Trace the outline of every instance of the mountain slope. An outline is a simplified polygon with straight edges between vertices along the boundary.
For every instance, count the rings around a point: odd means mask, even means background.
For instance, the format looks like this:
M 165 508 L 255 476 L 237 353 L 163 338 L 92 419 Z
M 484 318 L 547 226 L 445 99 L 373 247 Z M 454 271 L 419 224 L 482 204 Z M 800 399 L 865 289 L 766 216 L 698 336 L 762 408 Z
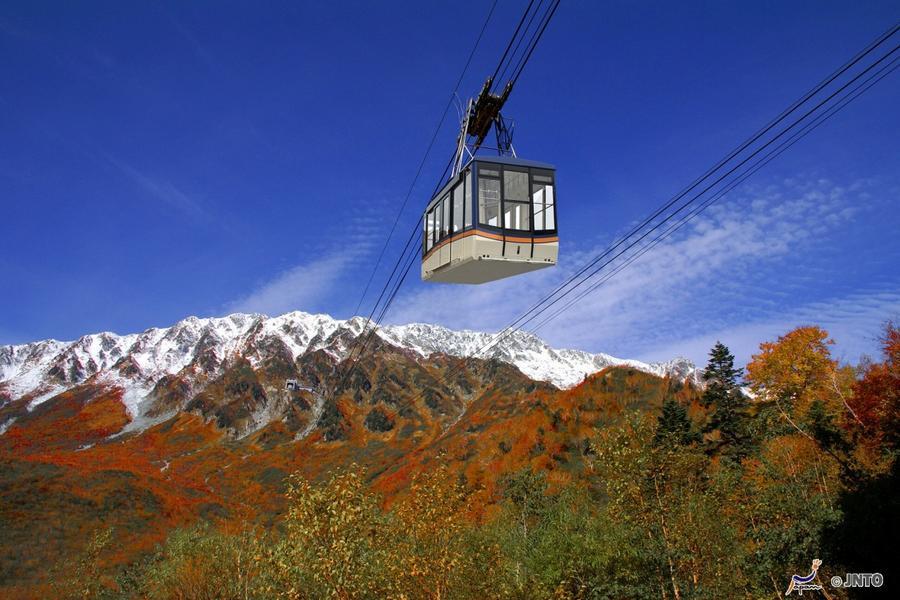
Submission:
M 380 328 L 343 387 L 348 350 L 363 332 L 363 319 L 341 321 L 322 315 L 291 313 L 274 318 L 239 314 L 217 319 L 188 318 L 171 327 L 122 336 L 109 333 L 87 335 L 74 342 L 45 341 L 0 348 L 0 595 L 39 597 L 48 577 L 43 566 L 80 552 L 95 531 L 113 526 L 126 552 L 109 560 L 130 561 L 151 549 L 170 530 L 202 519 L 271 525 L 284 510 L 284 489 L 290 472 L 314 479 L 355 464 L 388 502 L 404 493 L 415 474 L 443 461 L 453 476 L 470 484 L 476 505 L 488 510 L 502 474 L 526 466 L 551 471 L 554 482 L 578 477 L 592 433 L 626 409 L 655 410 L 668 394 L 688 405 L 696 399 L 695 370 L 684 360 L 655 366 L 572 350 L 554 350 L 533 336 L 516 332 L 489 356 L 476 356 L 491 335 L 419 324 Z M 300 389 L 285 389 L 289 379 L 304 384 Z
M 229 368 L 240 362 L 253 369 L 264 363 L 280 362 L 283 379 L 306 375 L 321 378 L 324 373 L 304 372 L 298 365 L 321 351 L 320 360 L 331 361 L 333 367 L 348 356 L 348 349 L 361 333 L 365 322 L 360 316 L 346 321 L 298 311 L 275 317 L 253 314 L 234 314 L 220 318 L 187 318 L 168 328 L 152 328 L 137 334 L 119 335 L 107 332 L 87 335 L 73 342 L 46 340 L 27 344 L 0 346 L 0 433 L 7 430 L 22 408 L 30 410 L 60 393 L 86 383 L 122 389 L 121 400 L 133 421 L 131 429 L 140 429 L 159 421 L 155 418 L 184 407 L 186 402 L 220 379 Z M 575 350 L 555 350 L 533 335 L 516 331 L 487 352 L 482 352 L 493 334 L 470 331 L 454 331 L 435 325 L 413 324 L 377 328 L 379 341 L 424 360 L 436 354 L 459 358 L 491 358 L 513 366 L 534 381 L 543 381 L 560 388 L 570 388 L 589 375 L 610 366 L 627 366 L 655 375 L 685 379 L 697 376 L 693 364 L 681 358 L 667 363 L 649 364 Z M 261 418 L 269 405 L 255 407 Z M 269 385 L 279 388 L 284 383 L 272 380 Z

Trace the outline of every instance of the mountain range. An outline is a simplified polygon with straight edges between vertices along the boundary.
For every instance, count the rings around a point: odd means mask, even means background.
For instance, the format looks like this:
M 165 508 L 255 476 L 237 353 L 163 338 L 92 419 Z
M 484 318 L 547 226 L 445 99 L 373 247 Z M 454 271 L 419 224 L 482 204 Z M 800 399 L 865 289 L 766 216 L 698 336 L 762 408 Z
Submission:
M 230 368 L 246 363 L 253 371 L 276 360 L 284 368 L 267 382 L 265 399 L 254 404 L 252 418 L 234 430 L 240 435 L 254 431 L 287 414 L 276 398 L 287 380 L 297 380 L 298 387 L 309 387 L 322 393 L 324 384 L 340 385 L 350 362 L 359 358 L 358 338 L 369 338 L 362 316 L 340 321 L 327 315 L 293 312 L 274 317 L 257 314 L 234 314 L 219 318 L 189 317 L 168 328 L 152 328 L 140 333 L 121 335 L 108 332 L 89 334 L 71 342 L 47 340 L 24 344 L 0 346 L 0 432 L 6 431 L 23 412 L 27 412 L 61 393 L 85 385 L 121 390 L 121 399 L 129 418 L 128 430 L 142 430 L 190 404 Z M 471 331 L 453 331 L 437 325 L 413 324 L 373 328 L 379 344 L 369 341 L 368 347 L 390 348 L 422 363 L 437 355 L 461 359 L 492 359 L 514 367 L 529 379 L 565 389 L 610 366 L 624 366 L 661 377 L 697 381 L 697 371 L 691 362 L 681 357 L 665 363 L 647 363 L 569 349 L 553 349 L 534 335 L 516 330 L 491 347 L 494 334 Z
M 328 316 L 295 312 L 276 317 L 236 314 L 220 318 L 187 318 L 172 326 L 126 335 L 98 332 L 68 343 L 52 340 L 0 347 L 0 597 L 53 597 L 52 578 L 46 567 L 82 553 L 94 533 L 113 528 L 121 551 L 108 559 L 125 563 L 145 557 L 173 530 L 202 522 L 276 525 L 286 509 L 285 491 L 293 473 L 314 481 L 342 468 L 365 472 L 367 485 L 388 503 L 406 494 L 415 478 L 442 463 L 447 477 L 464 484 L 476 512 L 493 511 L 504 475 L 527 467 L 545 472 L 556 485 L 581 482 L 596 434 L 631 412 L 657 413 L 665 398 L 674 398 L 694 414 L 701 413 L 697 369 L 683 358 L 655 365 L 579 351 L 553 349 L 533 335 L 516 331 L 485 352 L 494 335 L 421 324 L 380 327 L 370 336 L 363 319 L 336 320 Z M 353 351 L 362 340 L 368 340 L 364 353 Z

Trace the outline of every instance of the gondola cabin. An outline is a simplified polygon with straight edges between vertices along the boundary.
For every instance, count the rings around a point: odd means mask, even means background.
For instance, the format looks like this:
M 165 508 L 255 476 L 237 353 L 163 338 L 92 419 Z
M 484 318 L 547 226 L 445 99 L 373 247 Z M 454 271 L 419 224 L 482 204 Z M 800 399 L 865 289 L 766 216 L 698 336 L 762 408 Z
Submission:
M 421 274 L 423 281 L 454 283 L 480 284 L 552 266 L 557 263 L 558 247 L 555 184 L 555 168 L 548 164 L 508 157 L 485 157 L 477 156 L 431 200 L 425 210 Z

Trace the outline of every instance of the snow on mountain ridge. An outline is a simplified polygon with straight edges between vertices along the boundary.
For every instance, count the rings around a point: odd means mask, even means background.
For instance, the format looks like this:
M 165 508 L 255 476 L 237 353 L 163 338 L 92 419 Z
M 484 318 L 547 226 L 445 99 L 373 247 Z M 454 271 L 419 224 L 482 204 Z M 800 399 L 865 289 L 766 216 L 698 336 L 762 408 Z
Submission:
M 97 375 L 99 380 L 126 388 L 129 412 L 136 417 L 141 395 L 146 395 L 156 381 L 167 375 L 175 375 L 190 365 L 201 351 L 211 351 L 219 362 L 242 355 L 255 365 L 262 360 L 257 344 L 271 338 L 281 341 L 295 360 L 308 352 L 322 349 L 339 359 L 345 358 L 351 341 L 362 333 L 366 321 L 361 316 L 341 321 L 326 315 L 295 311 L 274 317 L 258 314 L 237 313 L 223 317 L 201 318 L 190 316 L 167 328 L 150 328 L 143 332 L 123 335 L 106 332 L 86 335 L 73 342 L 47 340 L 12 346 L 0 346 L 0 390 L 13 398 L 32 394 L 31 407 L 61 391 Z M 572 349 L 554 349 L 531 333 L 512 331 L 500 344 L 485 350 L 495 334 L 468 330 L 456 331 L 437 325 L 415 324 L 378 327 L 377 334 L 388 344 L 413 351 L 423 357 L 438 353 L 459 357 L 494 358 L 518 367 L 528 377 L 549 382 L 561 388 L 572 387 L 591 374 L 612 365 L 626 366 L 657 375 L 671 375 L 682 379 L 696 377 L 694 365 L 685 359 L 650 364 Z M 116 371 L 126 360 L 130 368 L 127 377 Z
M 454 331 L 437 325 L 419 324 L 388 326 L 379 330 L 380 337 L 395 345 L 415 350 L 424 356 L 437 352 L 459 357 L 495 358 L 514 365 L 532 379 L 547 381 L 561 388 L 567 388 L 576 385 L 587 376 L 609 366 L 627 366 L 659 376 L 673 375 L 681 379 L 693 377 L 697 370 L 691 361 L 680 357 L 664 363 L 646 363 L 635 360 L 617 358 L 604 353 L 592 354 L 582 350 L 566 349 L 553 349 L 535 335 L 520 331 L 511 331 L 500 344 L 487 348 L 495 334 L 468 330 Z

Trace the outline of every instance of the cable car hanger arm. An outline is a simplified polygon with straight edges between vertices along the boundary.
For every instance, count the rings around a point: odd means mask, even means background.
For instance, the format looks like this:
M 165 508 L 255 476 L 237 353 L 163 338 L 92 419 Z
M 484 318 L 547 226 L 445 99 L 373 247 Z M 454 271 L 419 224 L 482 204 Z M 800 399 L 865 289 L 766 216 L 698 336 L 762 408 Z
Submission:
M 511 81 L 506 84 L 502 93 L 498 95 L 491 92 L 493 84 L 493 77 L 489 77 L 485 82 L 478 96 L 473 99 L 469 99 L 461 124 L 451 178 L 455 177 L 461 171 L 466 154 L 473 158 L 493 126 L 496 130 L 499 154 L 510 154 L 515 157 L 515 152 L 512 146 L 512 126 L 502 116 L 500 112 L 511 92 L 513 85 Z

